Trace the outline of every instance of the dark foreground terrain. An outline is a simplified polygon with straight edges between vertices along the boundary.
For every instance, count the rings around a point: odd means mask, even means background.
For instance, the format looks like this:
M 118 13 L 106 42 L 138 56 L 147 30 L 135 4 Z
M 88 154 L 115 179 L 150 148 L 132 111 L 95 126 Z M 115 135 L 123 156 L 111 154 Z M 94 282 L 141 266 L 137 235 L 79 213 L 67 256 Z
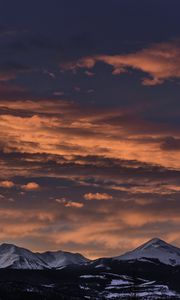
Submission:
M 162 264 L 155 260 L 141 262 L 137 261 L 133 262 L 124 262 L 114 261 L 110 259 L 101 259 L 88 263 L 82 266 L 69 266 L 60 270 L 22 270 L 4 269 L 0 270 L 0 300 L 17 300 L 21 299 L 30 300 L 36 300 L 87 299 L 162 299 L 180 299 L 180 266 L 174 267 Z

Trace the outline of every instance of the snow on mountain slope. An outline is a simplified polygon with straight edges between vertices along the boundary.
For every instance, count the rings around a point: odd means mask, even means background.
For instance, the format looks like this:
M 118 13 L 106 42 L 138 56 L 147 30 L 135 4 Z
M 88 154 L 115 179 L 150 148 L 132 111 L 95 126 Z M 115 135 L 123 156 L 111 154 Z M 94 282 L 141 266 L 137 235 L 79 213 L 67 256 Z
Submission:
M 136 279 L 132 276 L 111 273 L 107 272 L 103 272 L 98 275 L 92 274 L 80 275 L 80 284 L 79 286 L 83 293 L 84 298 L 91 299 L 109 299 L 118 300 L 123 299 L 121 300 L 133 299 L 146 300 L 169 299 L 173 299 L 175 300 L 180 299 L 180 295 L 177 291 L 173 290 L 166 284 L 162 284 L 162 282 L 157 282 L 156 280 L 152 280 L 140 278 L 136 278 Z M 93 291 L 93 298 L 92 295 L 92 289 Z
M 21 269 L 38 270 L 55 268 L 56 269 L 72 264 L 82 264 L 90 261 L 84 257 L 80 254 L 76 253 L 72 253 L 60 251 L 55 252 L 35 253 L 29 250 L 10 244 L 2 244 L 0 247 L 0 269 L 6 268 L 17 269 Z
M 140 260 L 142 261 L 146 259 L 157 259 L 161 262 L 165 264 L 174 266 L 179 265 L 180 265 L 180 249 L 161 240 L 157 238 L 155 238 L 151 240 L 132 251 L 126 253 L 122 255 L 115 258 L 113 259 L 120 260 Z
M 85 264 L 91 261 L 86 258 L 80 254 L 61 251 L 50 251 L 42 253 L 34 253 L 26 249 L 9 244 L 2 244 L 0 247 L 0 269 L 4 268 L 19 269 L 39 270 L 44 269 L 59 269 L 66 266 L 74 264 L 79 265 Z M 156 238 L 151 240 L 134 250 L 117 257 L 114 257 L 113 260 L 126 261 L 130 260 L 149 261 L 152 259 L 156 259 L 165 264 L 173 266 L 180 266 L 180 249 L 165 242 L 161 240 Z
M 48 268 L 50 267 L 41 259 L 32 252 L 26 249 L 9 244 L 3 244 L 1 245 L 0 246 L 0 269 L 4 268 L 19 269 L 33 269 L 38 270 Z
M 82 264 L 88 262 L 89 260 L 80 254 L 78 253 L 73 253 L 61 251 L 47 251 L 49 252 L 39 253 L 37 254 L 39 258 L 40 258 L 44 261 L 52 268 L 57 268 L 55 269 L 61 268 L 68 265 L 73 264 Z

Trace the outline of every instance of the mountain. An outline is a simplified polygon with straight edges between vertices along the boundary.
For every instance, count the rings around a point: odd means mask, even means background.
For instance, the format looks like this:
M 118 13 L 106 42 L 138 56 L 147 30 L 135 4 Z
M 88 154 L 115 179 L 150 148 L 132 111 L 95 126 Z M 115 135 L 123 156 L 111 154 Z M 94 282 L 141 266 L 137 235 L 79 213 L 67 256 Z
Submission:
M 84 265 L 88 263 L 94 264 L 96 268 L 100 266 L 101 267 L 103 263 L 103 259 L 99 259 L 94 261 L 91 261 L 78 253 L 73 253 L 62 251 L 49 251 L 42 253 L 35 253 L 29 250 L 10 244 L 2 244 L 0 247 L 0 268 L 23 269 L 35 270 L 50 269 L 59 269 L 71 265 Z M 157 238 L 154 238 L 132 251 L 126 253 L 120 256 L 112 258 L 112 260 L 127 261 L 152 261 L 157 260 L 162 263 L 173 266 L 180 266 L 180 249 L 174 246 L 169 244 L 162 240 Z M 97 260 L 98 261 L 98 265 L 95 264 Z
M 29 250 L 10 244 L 2 244 L 0 247 L 0 268 L 23 269 L 39 270 L 44 269 L 59 269 L 66 266 L 73 265 L 83 265 L 89 262 L 94 263 L 78 253 L 73 253 L 62 251 L 49 251 L 42 253 L 35 253 Z M 180 266 L 180 249 L 174 246 L 169 244 L 162 240 L 157 238 L 154 238 L 132 251 L 126 253 L 120 256 L 112 258 L 113 260 L 126 261 L 132 261 L 136 260 L 141 261 L 150 261 L 157 260 L 162 263 L 173 266 Z M 101 261 L 104 259 L 99 259 L 95 261 Z
M 80 265 L 85 263 L 89 261 L 89 260 L 80 254 L 78 253 L 73 253 L 61 251 L 46 251 L 48 252 L 41 253 L 37 253 L 37 256 L 45 262 L 46 262 L 46 264 L 52 268 L 57 269 L 59 269 L 65 266 L 71 265 L 74 264 Z
M 60 251 L 53 252 L 35 253 L 31 251 L 17 246 L 12 244 L 8 244 L 4 243 L 4 244 L 0 245 L 0 269 L 8 268 L 13 269 L 43 270 L 44 269 L 58 269 L 70 265 L 75 264 L 77 265 L 85 263 L 89 261 L 88 259 L 77 253 L 73 253 Z
M 10 244 L 3 243 L 5 244 L 0 245 L 0 268 L 2 269 L 4 268 L 19 269 L 40 270 L 49 268 L 49 266 L 40 258 L 37 255 L 30 251 L 26 249 Z
M 157 238 L 154 238 L 132 251 L 126 253 L 113 259 L 126 261 L 139 260 L 139 261 L 156 259 L 162 263 L 173 266 L 179 265 L 180 267 L 180 249 L 174 246 L 169 244 L 162 240 Z
M 94 299 L 99 300 L 118 299 L 133 299 L 146 300 L 169 299 L 180 300 L 180 249 L 169 244 L 159 239 L 153 239 L 134 250 L 118 257 L 106 258 L 101 258 L 91 261 L 87 259 L 80 254 L 60 251 L 53 252 L 49 251 L 44 253 L 34 253 L 26 249 L 18 247 L 14 245 L 4 244 L 0 245 L 0 300 L 17 300 L 21 299 L 38 300 L 58 300 L 62 299 L 67 300 Z

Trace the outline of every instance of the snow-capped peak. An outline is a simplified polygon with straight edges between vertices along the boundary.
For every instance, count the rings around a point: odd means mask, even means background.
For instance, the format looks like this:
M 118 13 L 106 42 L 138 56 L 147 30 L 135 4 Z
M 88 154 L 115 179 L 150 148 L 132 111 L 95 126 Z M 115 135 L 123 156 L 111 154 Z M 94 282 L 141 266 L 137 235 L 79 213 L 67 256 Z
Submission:
M 12 244 L 8 244 L 4 243 L 5 244 L 0 245 L 0 269 L 4 268 L 19 269 L 40 270 L 45 269 L 49 269 L 53 268 L 55 269 L 59 269 L 68 265 L 75 264 L 82 264 L 88 262 L 89 260 L 80 254 L 60 251 L 40 253 L 35 253 L 29 250 L 17 246 Z
M 175 266 L 176 265 L 180 265 L 180 249 L 174 246 L 169 244 L 162 240 L 158 238 L 154 238 L 140 246 L 134 250 L 126 253 L 120 256 L 115 258 L 115 259 L 122 260 L 139 260 L 143 261 L 145 259 L 157 259 L 162 263 Z
M 141 245 L 137 248 L 135 249 L 138 250 L 142 251 L 145 250 L 155 248 L 166 248 L 166 249 L 170 247 L 174 247 L 173 246 L 158 238 L 154 238 Z
M 48 268 L 48 266 L 44 261 L 39 258 L 32 252 L 26 249 L 17 246 L 12 244 L 8 244 L 4 243 L 5 244 L 0 245 L 0 268 L 4 268 L 21 269 L 43 269 Z
M 56 268 L 56 269 L 73 264 L 77 264 L 79 265 L 88 262 L 89 260 L 80 254 L 78 253 L 73 253 L 62 251 L 47 251 L 49 252 L 39 253 L 38 252 L 38 256 L 42 259 L 52 268 Z

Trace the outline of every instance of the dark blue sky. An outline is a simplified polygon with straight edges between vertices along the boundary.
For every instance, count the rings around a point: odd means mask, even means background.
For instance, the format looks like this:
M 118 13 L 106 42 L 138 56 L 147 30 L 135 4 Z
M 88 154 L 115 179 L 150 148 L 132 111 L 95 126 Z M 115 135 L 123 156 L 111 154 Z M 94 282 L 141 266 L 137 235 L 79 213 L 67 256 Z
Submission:
M 71 74 L 63 74 L 59 72 L 58 64 L 67 61 L 77 59 L 84 56 L 99 54 L 121 54 L 135 52 L 154 43 L 166 42 L 179 37 L 180 25 L 179 12 L 180 6 L 179 1 L 134 1 L 130 0 L 94 1 L 54 1 L 31 1 L 27 2 L 21 1 L 1 1 L 0 7 L 1 13 L 0 29 L 1 31 L 1 54 L 0 65 L 4 68 L 13 68 L 15 64 L 21 68 L 29 68 L 32 72 L 18 76 L 14 83 L 19 82 L 30 88 L 31 93 L 38 95 L 52 96 L 53 91 L 60 89 L 66 94 L 68 99 L 73 99 L 84 102 L 84 92 L 88 90 L 96 90 L 93 94 L 88 95 L 86 101 L 109 105 L 110 97 L 113 89 L 113 96 L 111 100 L 111 104 L 118 104 L 125 101 L 135 102 L 134 95 L 140 92 L 147 101 L 152 101 L 155 92 L 162 98 L 167 97 L 169 100 L 172 90 L 176 98 L 178 98 L 178 87 L 171 83 L 167 87 L 155 86 L 153 92 L 140 86 L 138 78 L 141 74 L 136 70 L 132 76 L 128 76 L 124 75 L 120 81 L 109 76 L 108 68 L 102 65 L 97 66 L 97 74 L 96 78 L 87 78 L 82 71 L 76 77 Z M 51 80 L 46 76 L 42 76 L 42 70 L 47 70 L 56 74 L 56 80 Z M 77 95 L 74 91 L 74 86 L 81 86 L 82 92 Z M 129 84 L 134 93 L 127 92 Z

